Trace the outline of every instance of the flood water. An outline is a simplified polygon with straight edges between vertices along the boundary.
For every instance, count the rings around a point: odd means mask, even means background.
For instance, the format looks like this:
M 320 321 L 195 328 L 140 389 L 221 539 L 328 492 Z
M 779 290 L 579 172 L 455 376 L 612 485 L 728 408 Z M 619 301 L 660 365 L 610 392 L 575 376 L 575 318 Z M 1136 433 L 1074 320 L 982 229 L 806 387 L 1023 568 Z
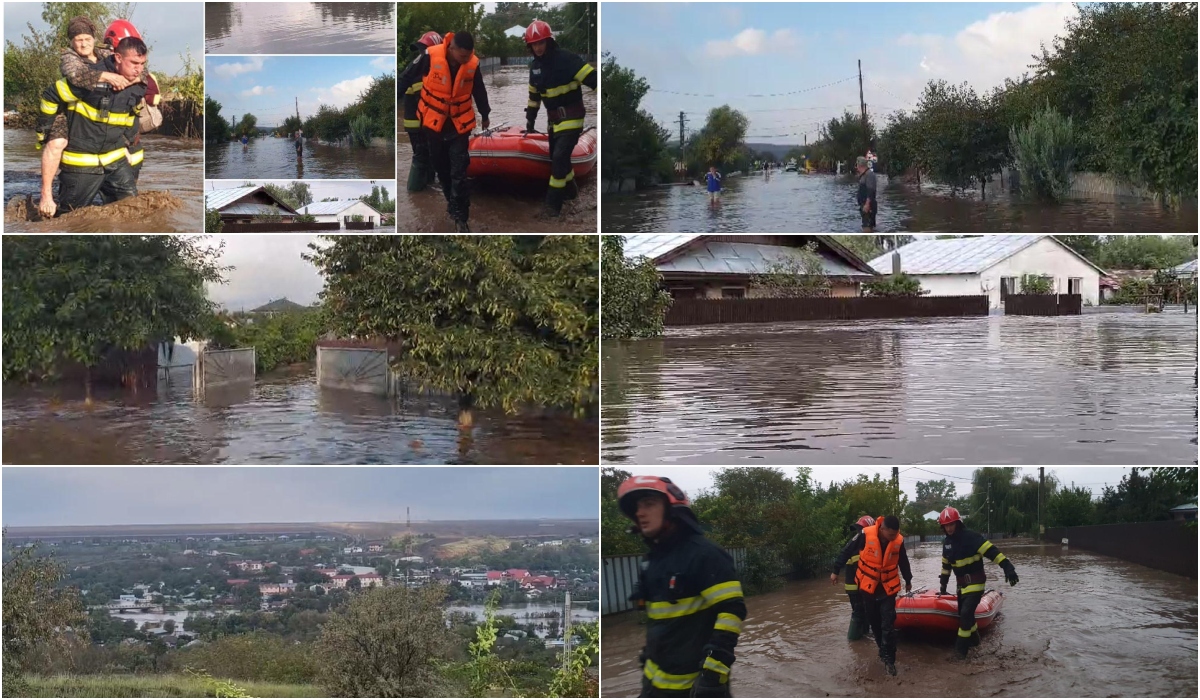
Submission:
M 313 179 L 394 179 L 395 173 L 391 142 L 376 138 L 370 147 L 364 148 L 338 145 L 318 144 L 311 140 L 306 140 L 300 158 L 291 139 L 266 136 L 253 139 L 244 147 L 238 142 L 208 143 L 205 153 L 205 172 L 208 179 L 255 179 L 278 178 Z
M 1013 588 L 1003 583 L 999 568 L 988 564 L 989 587 L 1003 588 L 1004 604 L 991 627 L 981 631 L 982 642 L 964 662 L 954 660 L 954 632 L 946 636 L 899 631 L 896 678 L 886 675 L 871 635 L 848 643 L 849 605 L 840 581 L 832 587 L 825 578 L 788 583 L 782 590 L 746 599 L 748 614 L 737 648 L 731 688 L 736 697 L 1197 697 L 1197 581 L 1074 548 L 1009 540 L 996 543 L 1016 565 L 1021 581 Z M 633 613 L 605 619 L 602 628 L 602 696 L 634 697 L 641 688 L 636 659 L 645 641 L 645 629 Z M 936 590 L 940 565 L 940 544 L 917 545 L 910 555 L 914 589 L 924 586 Z
M 989 317 L 756 324 L 672 328 L 663 339 L 603 343 L 602 381 L 603 460 L 612 463 L 798 464 L 802 463 L 1195 464 L 1197 459 L 1197 315 L 1171 311 L 1163 314 L 1101 313 L 1059 317 Z
M 532 602 L 524 604 L 508 604 L 497 606 L 496 616 L 512 616 L 519 625 L 531 624 L 539 625 L 535 635 L 545 639 L 548 635 L 548 623 L 553 621 L 561 627 L 563 605 L 559 603 L 547 603 Z M 572 625 L 599 621 L 599 612 L 595 610 L 588 610 L 584 604 L 572 604 Z M 473 614 L 481 622 L 487 613 L 484 605 L 469 605 L 453 604 L 447 607 L 447 612 L 455 612 Z
M 149 464 L 153 463 L 422 464 L 468 463 L 595 464 L 597 460 L 597 422 L 563 417 L 517 417 L 476 410 L 474 430 L 465 434 L 457 428 L 457 406 L 434 398 L 389 399 L 359 392 L 318 389 L 312 370 L 260 378 L 256 384 L 209 390 L 198 400 L 185 380 L 159 390 L 157 396 L 124 392 L 99 393 L 89 410 L 77 389 L 4 387 L 3 458 L 5 464 Z
M 579 197 L 564 203 L 561 216 L 555 219 L 538 218 L 549 181 L 516 183 L 489 178 L 475 178 L 471 183 L 470 227 L 473 232 L 575 233 L 580 232 L 595 233 L 597 229 L 597 167 L 589 177 L 578 179 Z M 397 227 L 400 232 L 452 232 L 456 229 L 446 210 L 446 202 L 439 182 L 418 193 L 407 192 L 406 185 L 412 160 L 411 145 L 402 125 L 402 108 L 398 112 L 397 169 Z M 528 102 L 528 66 L 502 66 L 485 76 L 491 112 L 489 116 L 491 128 L 509 125 L 524 128 L 526 107 Z M 587 127 L 596 127 L 596 93 L 585 87 L 582 91 L 587 112 L 585 123 Z M 539 112 L 536 129 L 543 132 L 546 127 L 545 109 Z
M 396 4 L 388 2 L 207 2 L 205 6 L 205 53 L 215 54 L 394 54 L 396 32 L 394 12 Z
M 857 180 L 833 175 L 774 172 L 768 177 L 761 173 L 725 179 L 719 204 L 710 206 L 705 188 L 692 186 L 658 187 L 627 195 L 604 194 L 603 232 L 608 233 L 654 232 L 860 232 L 862 222 L 856 204 Z M 1196 204 L 1173 210 L 1142 200 L 1075 199 L 1051 206 L 1022 202 L 1003 190 L 989 186 L 987 200 L 980 201 L 977 193 L 952 197 L 942 188 L 927 186 L 921 189 L 879 176 L 877 232 L 975 232 L 1015 231 L 1024 232 L 1160 232 L 1189 233 L 1198 230 Z
M 36 221 L 6 216 L 4 227 L 5 232 L 119 232 L 140 233 L 195 232 L 203 230 L 202 181 L 203 142 L 148 133 L 142 137 L 145 147 L 145 158 L 138 182 L 139 196 L 103 207 L 66 215 L 49 221 Z M 40 199 L 40 151 L 33 149 L 36 137 L 32 129 L 4 128 L 4 198 L 6 203 L 31 194 L 35 203 Z

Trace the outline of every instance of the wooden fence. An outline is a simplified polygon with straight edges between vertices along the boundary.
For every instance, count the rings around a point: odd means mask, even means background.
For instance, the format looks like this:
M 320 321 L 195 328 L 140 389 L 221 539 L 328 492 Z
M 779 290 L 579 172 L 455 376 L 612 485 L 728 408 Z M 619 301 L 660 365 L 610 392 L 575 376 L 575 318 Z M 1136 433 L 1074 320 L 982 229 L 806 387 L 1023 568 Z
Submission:
M 377 226 L 377 222 L 371 221 L 356 222 L 352 221 L 346 221 L 344 224 L 346 230 L 372 230 Z
M 764 298 L 722 299 L 675 299 L 665 318 L 665 325 L 674 326 L 738 323 L 762 323 L 819 320 L 844 320 L 918 317 L 985 316 L 989 313 L 988 296 L 913 297 L 894 298 L 878 297 Z
M 1034 294 L 1024 295 L 1016 295 L 1010 294 L 1005 296 L 1004 303 L 1005 315 L 1043 316 L 1082 315 L 1082 296 L 1078 294 L 1055 295 L 1051 294 L 1041 295 Z
M 341 229 L 341 224 L 337 222 L 325 223 L 235 223 L 225 222 L 222 228 L 222 233 L 263 233 L 288 232 L 336 231 Z

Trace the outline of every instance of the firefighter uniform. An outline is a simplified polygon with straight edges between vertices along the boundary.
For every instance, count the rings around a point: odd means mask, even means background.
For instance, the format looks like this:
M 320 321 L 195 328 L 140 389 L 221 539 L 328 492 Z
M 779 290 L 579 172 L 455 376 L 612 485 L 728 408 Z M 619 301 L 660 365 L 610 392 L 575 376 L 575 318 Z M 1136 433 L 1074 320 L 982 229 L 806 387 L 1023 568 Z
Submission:
M 861 544 L 861 528 L 858 528 L 858 533 L 848 541 L 835 561 L 833 573 L 837 574 L 843 565 L 845 568 L 844 587 L 849 599 L 852 611 L 850 629 L 847 637 L 853 641 L 861 638 L 869 628 L 863 603 L 857 580 L 858 562 L 860 558 L 859 551 Z
M 988 558 L 1004 570 L 1006 579 L 1015 584 L 1017 579 L 1014 566 L 1005 555 L 981 534 L 965 529 L 960 520 L 955 534 L 947 536 L 943 543 L 942 567 L 939 579 L 941 592 L 945 594 L 951 572 L 956 577 L 959 626 L 956 647 L 959 655 L 965 655 L 968 648 L 979 644 L 978 626 L 975 620 L 975 611 L 985 591 L 986 581 L 983 558 Z
M 888 665 L 894 665 L 896 657 L 895 608 L 896 595 L 901 587 L 901 576 L 906 586 L 910 584 L 912 576 L 909 561 L 903 543 L 903 536 L 897 533 L 891 542 L 884 545 L 877 534 L 882 518 L 876 518 L 876 524 L 866 528 L 848 543 L 835 563 L 835 570 L 840 569 L 856 552 L 859 556 L 855 581 L 858 587 L 863 607 L 879 651 L 879 657 Z
M 583 130 L 586 113 L 583 101 L 582 87 L 597 88 L 597 74 L 594 68 L 577 55 L 558 47 L 552 39 L 544 54 L 534 58 L 530 65 L 529 100 L 526 113 L 528 130 L 533 130 L 540 106 L 544 104 L 548 117 L 548 133 L 551 162 L 551 174 L 546 199 L 546 206 L 550 214 L 559 215 L 564 199 L 574 199 L 578 191 L 574 181 L 572 152 Z

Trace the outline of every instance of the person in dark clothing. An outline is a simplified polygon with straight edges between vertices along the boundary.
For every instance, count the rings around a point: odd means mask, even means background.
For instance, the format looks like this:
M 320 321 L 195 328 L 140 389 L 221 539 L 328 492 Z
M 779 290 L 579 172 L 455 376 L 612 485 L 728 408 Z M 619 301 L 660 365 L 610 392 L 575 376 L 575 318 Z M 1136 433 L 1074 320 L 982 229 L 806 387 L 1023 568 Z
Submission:
M 896 515 L 877 519 L 874 525 L 867 527 L 845 546 L 835 562 L 835 570 L 841 569 L 857 551 L 859 558 L 856 578 L 865 611 L 885 668 L 890 675 L 896 675 L 896 635 L 895 631 L 896 597 L 900 590 L 900 580 L 903 576 L 905 592 L 911 592 L 911 570 Z
M 586 113 L 583 101 L 582 85 L 595 91 L 597 87 L 597 74 L 594 68 L 580 57 L 558 46 L 549 24 L 540 20 L 535 20 L 526 28 L 525 41 L 534 58 L 530 65 L 529 90 L 530 94 L 526 112 L 527 121 L 526 132 L 533 132 L 540 105 L 545 104 L 548 120 L 548 133 L 551 161 L 551 175 L 545 201 L 545 214 L 552 217 L 559 217 L 564 200 L 577 198 L 578 189 L 574 179 L 572 153 L 583 130 Z
M 442 44 L 429 47 L 411 63 L 399 77 L 398 91 L 406 92 L 418 81 L 422 83 L 417 109 L 423 136 L 429 150 L 430 161 L 441 183 L 450 218 L 454 220 L 457 233 L 469 232 L 470 197 L 467 173 L 470 161 L 469 144 L 471 133 L 476 125 L 475 110 L 479 113 L 481 126 L 485 131 L 489 126 L 490 105 L 482 76 L 478 75 L 478 59 L 475 55 L 473 37 L 467 32 L 445 34 Z
M 860 210 L 863 233 L 869 233 L 874 232 L 876 225 L 876 218 L 878 206 L 877 201 L 877 177 L 874 170 L 869 169 L 870 163 L 868 159 L 860 156 L 856 160 L 856 168 L 858 175 L 858 183 L 857 202 Z
M 734 564 L 728 553 L 704 537 L 686 495 L 669 478 L 652 476 L 634 476 L 624 481 L 617 490 L 620 510 L 635 523 L 631 530 L 640 533 L 650 550 L 643 560 L 634 599 L 644 601 L 648 618 L 646 644 L 638 658 L 643 670 L 642 697 L 731 697 L 730 676 L 735 657 L 734 652 L 746 615 L 746 607 Z
M 857 563 L 859 559 L 856 540 L 860 537 L 863 528 L 876 524 L 874 518 L 868 515 L 864 515 L 852 526 L 855 530 L 855 534 L 847 543 L 843 549 L 851 548 L 852 552 L 846 561 L 845 590 L 849 598 L 852 611 L 848 637 L 849 641 L 855 641 L 863 637 L 869 628 L 864 607 L 856 580 L 857 576 Z M 836 585 L 840 567 L 836 565 L 830 577 L 831 584 Z
M 420 120 L 417 113 L 423 83 L 419 81 L 409 86 L 402 94 L 403 98 L 403 126 L 409 138 L 412 149 L 412 164 L 407 185 L 408 192 L 422 191 L 433 182 L 436 176 L 429 157 L 429 149 L 423 137 Z M 436 32 L 431 31 L 424 34 L 409 46 L 412 51 L 408 63 L 415 63 L 425 52 L 428 47 L 443 44 L 443 37 Z
M 1019 580 L 1012 563 L 982 534 L 968 530 L 963 525 L 959 512 L 954 507 L 946 507 L 939 516 L 938 521 L 946 535 L 943 545 L 942 568 L 939 578 L 941 595 L 946 595 L 949 578 L 952 571 L 956 577 L 959 624 L 956 652 L 961 659 L 965 659 L 970 647 L 979 645 L 980 641 L 978 626 L 975 620 L 975 612 L 985 591 L 986 577 L 982 560 L 985 556 L 1003 569 L 1005 578 L 1014 587 Z

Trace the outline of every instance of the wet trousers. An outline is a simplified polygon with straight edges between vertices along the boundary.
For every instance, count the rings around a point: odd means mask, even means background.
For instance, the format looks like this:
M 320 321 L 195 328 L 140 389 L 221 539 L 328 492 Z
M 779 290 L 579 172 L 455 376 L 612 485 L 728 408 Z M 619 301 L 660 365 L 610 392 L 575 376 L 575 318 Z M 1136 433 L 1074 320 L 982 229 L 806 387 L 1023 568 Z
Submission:
M 467 170 L 470 162 L 469 149 L 469 134 L 460 134 L 448 139 L 441 134 L 427 129 L 422 129 L 429 152 L 430 161 L 441 183 L 447 206 L 449 216 L 457 222 L 467 222 L 469 217 L 470 197 Z
M 424 134 L 420 128 L 406 129 L 413 152 L 412 163 L 407 187 L 408 191 L 421 191 L 435 180 L 435 172 L 430 161 L 429 147 Z
M 895 663 L 896 655 L 896 634 L 895 630 L 896 610 L 895 606 L 896 596 L 874 596 L 867 594 L 863 594 L 862 598 L 867 617 L 878 648 L 880 658 L 887 663 Z
M 59 175 L 59 211 L 64 213 L 76 209 L 91 206 L 96 195 L 100 193 L 102 205 L 137 195 L 137 179 L 138 173 L 126 158 L 120 158 L 112 164 L 84 169 L 64 168 Z
M 851 640 L 856 640 L 865 635 L 868 630 L 868 623 L 862 595 L 860 591 L 847 591 L 851 609 L 851 627 L 849 636 Z
M 984 592 L 979 591 L 963 595 L 959 595 L 957 599 L 959 622 L 958 638 L 956 644 L 957 650 L 961 653 L 965 653 L 966 649 L 979 644 L 980 639 L 977 624 L 975 618 L 975 612 Z
M 578 189 L 574 179 L 572 152 L 582 132 L 578 129 L 569 129 L 554 133 L 552 125 L 549 137 L 549 147 L 551 158 L 551 174 L 545 204 L 550 213 L 558 216 L 565 200 L 577 198 Z
M 693 689 L 671 690 L 660 688 L 653 686 L 647 678 L 643 677 L 642 690 L 638 697 L 647 698 L 686 698 L 693 697 Z M 717 697 L 725 697 L 732 698 L 731 683 L 726 683 L 723 687 L 725 691 L 725 695 Z

